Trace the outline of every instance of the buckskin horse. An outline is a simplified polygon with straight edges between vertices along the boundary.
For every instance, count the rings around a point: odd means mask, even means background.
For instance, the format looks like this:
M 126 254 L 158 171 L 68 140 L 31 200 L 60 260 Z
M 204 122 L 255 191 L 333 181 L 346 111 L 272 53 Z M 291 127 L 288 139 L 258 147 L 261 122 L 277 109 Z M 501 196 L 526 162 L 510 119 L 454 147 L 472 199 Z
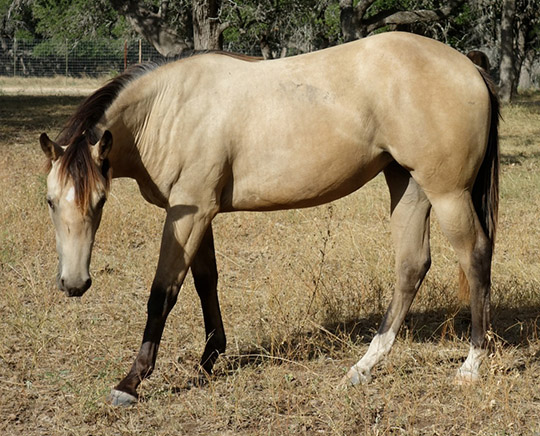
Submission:
M 382 171 L 391 195 L 391 228 L 395 246 L 397 279 L 393 299 L 365 355 L 348 372 L 342 383 L 353 384 L 370 381 L 370 369 L 387 354 L 430 265 L 429 226 L 431 208 L 457 255 L 461 273 L 460 287 L 470 289 L 472 324 L 470 353 L 456 374 L 458 382 L 476 381 L 486 349 L 491 280 L 491 263 L 497 219 L 498 191 L 498 101 L 490 78 L 463 55 L 441 43 L 413 34 L 395 32 L 369 37 L 362 40 L 295 57 L 266 61 L 218 52 L 197 55 L 159 66 L 142 64 L 129 69 L 87 97 L 67 123 L 55 143 L 42 133 L 40 143 L 51 164 L 47 182 L 47 200 L 55 230 L 59 260 L 58 287 L 69 296 L 81 296 L 91 285 L 89 266 L 92 247 L 113 176 L 134 178 L 145 200 L 166 210 L 160 253 L 147 307 L 147 321 L 140 350 L 127 376 L 111 391 L 110 402 L 125 405 L 136 401 L 139 383 L 152 373 L 166 318 L 174 305 L 189 267 L 201 302 L 207 340 L 200 364 L 200 374 L 209 374 L 219 354 L 224 352 L 226 342 L 217 295 L 217 271 L 211 222 L 218 213 L 238 211 L 267 211 L 320 205 L 354 192 Z

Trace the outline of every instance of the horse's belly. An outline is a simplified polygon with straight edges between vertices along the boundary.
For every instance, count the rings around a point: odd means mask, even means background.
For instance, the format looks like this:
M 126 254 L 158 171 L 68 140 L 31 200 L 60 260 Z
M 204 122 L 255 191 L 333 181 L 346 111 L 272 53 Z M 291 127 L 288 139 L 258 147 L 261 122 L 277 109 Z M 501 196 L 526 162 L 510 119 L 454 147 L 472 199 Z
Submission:
M 225 192 L 223 205 L 232 210 L 272 210 L 313 206 L 337 199 L 354 191 L 373 178 L 390 161 L 390 157 L 380 146 L 377 121 L 369 104 L 358 105 L 356 100 L 362 100 L 358 95 L 352 96 L 337 89 L 335 84 L 313 79 L 306 85 L 298 79 L 298 83 L 284 80 L 266 93 L 272 96 L 265 105 L 253 106 L 248 110 L 237 105 L 236 110 L 229 118 L 227 134 L 223 136 L 232 144 L 229 151 L 232 167 L 231 181 Z M 240 122 L 231 123 L 233 116 Z
M 373 178 L 390 162 L 391 158 L 387 153 L 379 153 L 375 156 L 353 154 L 321 159 L 315 154 L 306 153 L 296 159 L 289 156 L 277 161 L 270 160 L 263 164 L 252 166 L 249 174 L 233 174 L 227 197 L 229 206 L 224 209 L 237 210 L 274 210 L 307 207 L 319 205 L 345 196 L 356 190 Z

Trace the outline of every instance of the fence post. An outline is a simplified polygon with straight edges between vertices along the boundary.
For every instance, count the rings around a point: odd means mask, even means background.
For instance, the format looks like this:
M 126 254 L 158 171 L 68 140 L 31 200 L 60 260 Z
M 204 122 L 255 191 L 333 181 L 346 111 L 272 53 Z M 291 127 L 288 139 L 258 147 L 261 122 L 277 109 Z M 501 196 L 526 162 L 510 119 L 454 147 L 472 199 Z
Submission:
M 65 55 L 65 73 L 66 79 L 68 76 L 68 54 L 69 48 L 68 41 L 66 38 Z
M 17 40 L 18 39 L 14 38 L 13 47 L 13 75 L 15 78 L 16 74 L 16 70 L 17 58 L 16 54 L 17 48 Z
M 124 42 L 124 72 L 127 68 L 127 38 Z
M 139 48 L 139 52 L 138 63 L 141 64 L 142 62 L 142 41 L 143 40 L 139 39 L 138 44 Z

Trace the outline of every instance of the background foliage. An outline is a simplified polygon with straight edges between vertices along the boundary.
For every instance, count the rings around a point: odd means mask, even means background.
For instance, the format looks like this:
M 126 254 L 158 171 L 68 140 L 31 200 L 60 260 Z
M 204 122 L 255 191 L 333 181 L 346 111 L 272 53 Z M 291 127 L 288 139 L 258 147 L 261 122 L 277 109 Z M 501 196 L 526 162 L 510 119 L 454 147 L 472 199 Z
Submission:
M 15 63 L 17 55 L 8 41 L 16 37 L 20 40 L 46 38 L 57 44 L 62 41 L 66 47 L 67 54 L 77 48 L 80 41 L 96 40 L 101 38 L 120 39 L 145 38 L 162 56 L 174 56 L 186 49 L 223 49 L 271 58 L 308 52 L 388 30 L 399 30 L 413 32 L 437 39 L 465 53 L 478 48 L 487 54 L 492 68 L 491 73 L 498 79 L 500 67 L 501 95 L 504 101 L 510 100 L 520 84 L 524 87 L 539 86 L 540 66 L 540 0 L 307 0 L 300 2 L 288 0 L 122 0 L 0 0 L 0 39 L 4 56 L 8 60 L 10 49 Z M 106 44 L 96 50 L 116 50 Z M 41 56 L 48 50 L 45 46 L 37 49 Z

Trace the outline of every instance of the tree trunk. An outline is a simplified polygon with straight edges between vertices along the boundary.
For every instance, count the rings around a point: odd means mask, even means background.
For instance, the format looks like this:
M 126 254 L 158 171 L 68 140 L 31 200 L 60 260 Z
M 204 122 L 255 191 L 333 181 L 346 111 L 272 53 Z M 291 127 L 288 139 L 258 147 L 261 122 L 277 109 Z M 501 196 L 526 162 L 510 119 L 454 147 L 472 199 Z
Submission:
M 525 58 L 523 62 L 520 70 L 519 79 L 516 81 L 519 87 L 525 90 L 532 88 L 534 84 L 532 71 L 534 66 L 534 52 L 530 51 Z
M 516 0 L 503 0 L 503 4 L 501 24 L 501 52 L 500 75 L 499 95 L 502 102 L 510 102 L 513 97 L 515 77 L 515 72 L 514 65 L 515 61 L 514 52 L 514 18 L 515 14 Z
M 145 3 L 141 0 L 111 0 L 111 4 L 115 10 L 126 18 L 136 32 L 140 34 L 154 46 L 158 52 L 164 56 L 173 56 L 177 55 L 190 46 L 189 42 L 183 39 L 176 29 L 169 25 L 166 20 L 166 11 L 161 10 L 157 13 L 147 8 Z M 187 27 L 189 23 L 184 23 Z
M 223 46 L 223 39 L 222 34 L 227 25 L 221 24 L 219 18 L 220 0 L 193 0 L 193 28 L 194 46 L 195 50 L 222 50 Z
M 353 0 L 340 0 L 340 24 L 344 42 L 348 42 L 352 41 L 356 39 L 356 27 L 355 12 L 353 6 Z

